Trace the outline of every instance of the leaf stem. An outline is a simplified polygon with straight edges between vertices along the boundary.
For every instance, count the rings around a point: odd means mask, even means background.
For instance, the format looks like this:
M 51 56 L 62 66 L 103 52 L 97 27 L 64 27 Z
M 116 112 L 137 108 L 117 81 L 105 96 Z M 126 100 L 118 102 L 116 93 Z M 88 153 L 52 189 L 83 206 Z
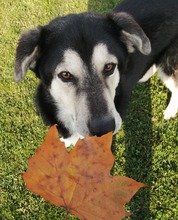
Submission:
M 68 220 L 68 215 L 69 213 L 67 209 L 66 212 L 65 220 Z

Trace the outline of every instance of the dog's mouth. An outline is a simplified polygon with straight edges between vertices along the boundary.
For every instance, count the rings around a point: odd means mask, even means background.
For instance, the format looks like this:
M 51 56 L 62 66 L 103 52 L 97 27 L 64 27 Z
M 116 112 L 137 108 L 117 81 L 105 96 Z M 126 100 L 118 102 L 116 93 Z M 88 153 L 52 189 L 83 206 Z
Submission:
M 70 129 L 67 137 L 63 136 L 62 141 L 64 141 L 66 146 L 74 145 L 77 143 L 78 139 L 82 139 L 83 138 L 87 135 L 92 136 L 97 136 L 99 137 L 106 134 L 110 132 L 112 132 L 113 135 L 117 133 L 121 126 L 122 122 L 120 115 L 115 111 L 111 112 L 113 113 L 111 116 L 111 114 L 101 118 L 97 118 L 93 117 L 87 120 L 88 122 L 86 123 L 85 124 L 83 119 L 81 124 L 81 119 L 77 124 L 77 120 L 73 125 L 73 128 L 70 132 Z

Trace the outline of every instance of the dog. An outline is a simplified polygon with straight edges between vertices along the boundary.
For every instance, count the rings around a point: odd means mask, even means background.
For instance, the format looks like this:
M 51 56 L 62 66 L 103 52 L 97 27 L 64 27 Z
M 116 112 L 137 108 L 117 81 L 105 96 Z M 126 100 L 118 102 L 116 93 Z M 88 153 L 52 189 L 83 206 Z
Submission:
M 137 82 L 143 82 L 149 79 L 155 72 L 153 67 L 156 66 L 159 77 L 171 92 L 172 94 L 169 104 L 164 113 L 164 118 L 167 120 L 176 116 L 178 109 L 178 4 L 177 0 L 124 0 L 111 11 L 105 15 L 90 12 L 86 12 L 78 14 L 71 14 L 61 17 L 57 17 L 48 24 L 44 26 L 40 26 L 26 32 L 20 37 L 16 51 L 15 66 L 14 76 L 17 82 L 21 81 L 25 76 L 28 69 L 32 70 L 40 80 L 35 97 L 37 108 L 41 116 L 48 126 L 56 123 L 66 145 L 75 144 L 78 139 L 83 137 L 87 133 L 92 136 L 101 136 L 109 132 L 117 133 L 120 128 L 125 115 L 130 96 L 133 89 Z

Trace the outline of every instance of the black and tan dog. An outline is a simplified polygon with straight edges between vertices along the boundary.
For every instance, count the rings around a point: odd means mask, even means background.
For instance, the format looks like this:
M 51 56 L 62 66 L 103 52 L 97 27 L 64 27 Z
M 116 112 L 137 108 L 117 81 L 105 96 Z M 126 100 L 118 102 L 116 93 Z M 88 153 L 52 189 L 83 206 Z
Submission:
M 72 14 L 54 19 L 46 26 L 40 26 L 23 34 L 20 38 L 16 53 L 15 70 L 15 80 L 19 82 L 25 75 L 28 68 L 35 72 L 40 81 L 36 96 L 36 100 L 38 108 L 45 122 L 50 125 L 57 124 L 61 133 L 66 140 L 74 142 L 87 133 L 100 136 L 110 131 L 117 132 L 121 126 L 122 120 L 124 116 L 131 92 L 138 81 L 145 81 L 154 73 L 153 69 L 153 65 L 157 66 L 159 76 L 172 93 L 170 102 L 164 113 L 164 118 L 169 119 L 175 116 L 178 110 L 178 0 L 123 0 L 119 5 L 106 15 L 91 13 Z

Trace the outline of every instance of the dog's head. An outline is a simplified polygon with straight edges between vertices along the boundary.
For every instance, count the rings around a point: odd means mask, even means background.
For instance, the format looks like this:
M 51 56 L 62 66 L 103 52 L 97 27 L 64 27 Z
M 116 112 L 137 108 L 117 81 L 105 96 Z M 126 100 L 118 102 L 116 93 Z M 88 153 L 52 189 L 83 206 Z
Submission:
M 49 102 L 56 106 L 55 115 L 58 124 L 60 123 L 68 130 L 69 136 L 75 133 L 82 135 L 86 133 L 99 136 L 111 131 L 115 133 L 118 131 L 121 125 L 121 118 L 115 107 L 114 101 L 116 89 L 120 81 L 120 75 L 124 68 L 129 53 L 133 52 L 134 48 L 138 49 L 141 53 L 146 54 L 150 53 L 150 43 L 143 31 L 130 15 L 123 13 L 112 13 L 106 16 L 103 16 L 91 13 L 83 13 L 77 15 L 73 14 L 63 17 L 56 18 L 47 25 L 43 27 L 40 26 L 23 34 L 20 38 L 16 53 L 15 70 L 15 80 L 19 82 L 23 79 L 29 67 L 36 75 L 40 79 L 43 89 L 48 96 Z

